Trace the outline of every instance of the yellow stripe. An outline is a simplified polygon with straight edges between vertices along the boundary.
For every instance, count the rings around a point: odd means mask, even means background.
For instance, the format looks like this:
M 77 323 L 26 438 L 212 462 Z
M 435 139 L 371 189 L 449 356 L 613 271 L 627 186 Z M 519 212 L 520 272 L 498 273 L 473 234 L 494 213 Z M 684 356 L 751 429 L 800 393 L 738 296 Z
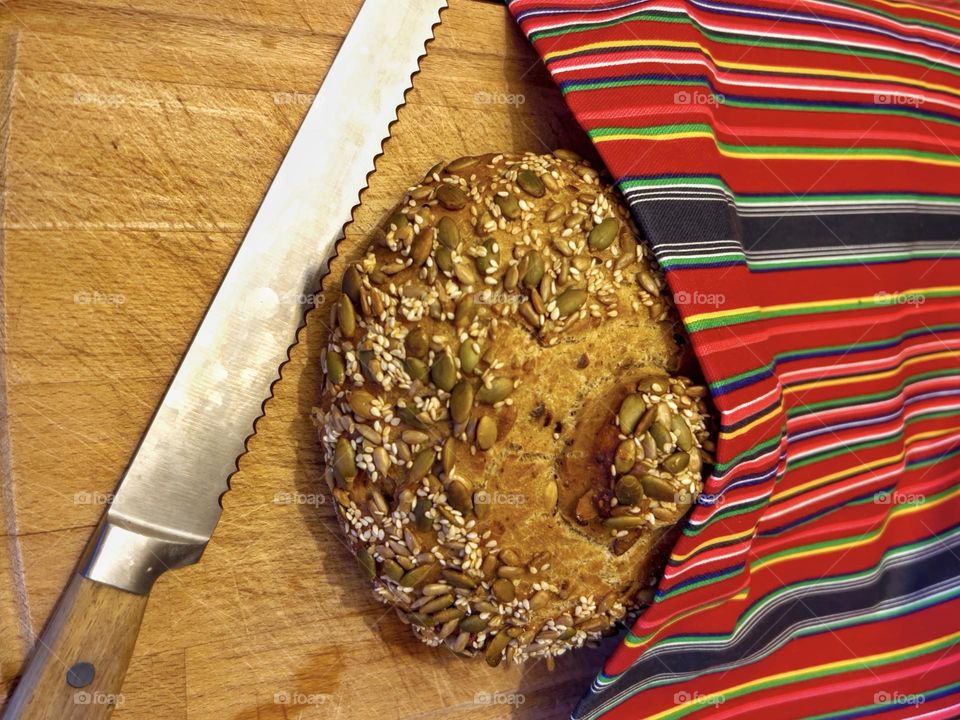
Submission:
M 904 76 L 825 69 L 810 67 L 785 66 L 738 62 L 726 62 L 717 60 L 708 47 L 696 42 L 682 41 L 653 40 L 636 42 L 606 41 L 586 44 L 563 50 L 546 53 L 544 58 L 551 60 L 584 51 L 607 49 L 630 49 L 640 47 L 669 47 L 683 49 L 697 50 L 707 57 L 717 68 L 778 73 L 782 75 L 811 75 L 833 79 L 839 78 L 871 82 L 880 80 L 908 86 L 916 86 L 954 96 L 958 96 L 956 88 L 948 85 L 927 82 Z
M 794 153 L 780 152 L 751 152 L 732 150 L 721 148 L 717 139 L 712 133 L 702 132 L 669 133 L 663 134 L 637 132 L 632 134 L 609 134 L 592 137 L 594 143 L 636 139 L 644 139 L 656 142 L 682 139 L 697 138 L 713 140 L 719 154 L 725 157 L 744 159 L 789 160 L 831 160 L 835 161 L 852 160 L 867 160 L 880 161 L 901 158 L 927 165 L 950 167 L 960 167 L 960 161 L 943 159 L 920 157 L 906 153 L 895 152 L 885 153 L 862 153 L 852 154 L 848 151 L 842 151 L 812 154 L 798 151 Z
M 910 3 L 896 2 L 884 0 L 876 0 L 878 4 L 885 5 L 892 8 L 903 8 L 942 16 L 954 20 L 960 20 L 960 14 L 955 13 L 951 13 L 945 10 L 932 7 L 915 5 Z M 905 18 L 901 18 L 903 24 L 909 24 L 909 21 Z M 946 32 L 945 30 L 937 29 L 941 32 Z M 860 8 L 863 10 L 869 11 L 865 8 Z
M 920 440 L 941 437 L 960 430 L 960 425 L 944 430 L 933 430 L 913 435 L 905 442 L 903 450 L 896 454 L 842 470 L 791 488 L 779 494 L 775 493 L 771 496 L 771 503 L 789 499 L 813 489 L 825 486 L 836 480 L 846 477 L 851 477 L 863 471 L 875 469 L 904 459 L 908 448 Z
M 930 360 L 934 360 L 947 357 L 952 357 L 960 355 L 960 351 L 952 350 L 947 350 L 940 352 L 925 354 L 905 360 L 892 369 L 866 374 L 836 378 L 828 380 L 817 380 L 791 386 L 784 389 L 783 394 L 791 394 L 812 388 L 820 389 L 837 385 L 849 384 L 854 381 L 861 382 L 886 378 L 897 375 L 901 370 L 910 366 Z
M 884 299 L 874 295 L 860 297 L 848 298 L 838 298 L 830 300 L 814 301 L 763 306 L 747 306 L 726 310 L 703 313 L 688 317 L 686 321 L 689 325 L 700 321 L 736 316 L 746 313 L 753 313 L 758 314 L 823 307 L 841 304 L 863 304 L 872 307 L 877 304 L 890 303 L 893 295 L 889 295 Z M 911 289 L 896 293 L 897 296 L 939 293 L 955 293 L 960 292 L 960 286 L 940 286 L 936 287 Z
M 676 560 L 683 561 L 696 554 L 712 547 L 723 543 L 727 541 L 737 540 L 752 536 L 754 532 L 754 527 L 749 529 L 736 533 L 710 539 L 710 542 L 701 545 L 695 548 L 686 554 L 680 555 L 675 553 L 671 555 L 671 560 Z
M 766 413 L 742 427 L 734 431 L 728 432 L 721 432 L 720 437 L 726 439 L 732 439 L 749 432 L 758 425 L 783 412 L 784 406 L 783 398 L 781 397 L 778 402 L 778 404 Z

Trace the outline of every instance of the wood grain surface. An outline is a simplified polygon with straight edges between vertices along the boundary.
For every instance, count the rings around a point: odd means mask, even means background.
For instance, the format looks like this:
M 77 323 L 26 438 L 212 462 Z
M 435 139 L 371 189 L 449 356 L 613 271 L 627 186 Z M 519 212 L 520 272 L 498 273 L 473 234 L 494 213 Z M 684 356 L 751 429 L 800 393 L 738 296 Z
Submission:
M 3 519 L 0 553 L 0 680 L 8 693 L 141 435 L 359 5 L 359 0 L 20 0 L 0 3 L 0 260 L 2 264 L 0 390 L 0 497 Z M 201 563 L 163 576 L 153 590 L 115 716 L 122 719 L 377 718 L 550 718 L 566 716 L 611 646 L 563 657 L 552 674 L 542 664 L 492 669 L 422 645 L 371 595 L 340 539 L 320 475 L 318 450 L 307 414 L 318 389 L 318 349 L 324 330 L 321 315 L 313 312 L 225 498 L 223 518 Z M 343 258 L 356 257 L 370 231 L 410 183 L 440 158 L 489 151 L 545 150 L 563 145 L 587 152 L 587 143 L 540 64 L 499 3 L 452 0 L 341 248 Z

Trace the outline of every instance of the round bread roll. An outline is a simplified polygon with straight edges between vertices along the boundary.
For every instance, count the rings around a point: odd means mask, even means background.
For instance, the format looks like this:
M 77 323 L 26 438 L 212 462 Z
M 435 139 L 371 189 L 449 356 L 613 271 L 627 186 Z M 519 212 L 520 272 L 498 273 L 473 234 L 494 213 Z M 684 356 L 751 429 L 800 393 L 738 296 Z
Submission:
M 331 333 L 322 357 L 325 383 L 314 417 L 325 452 L 326 474 L 346 535 L 379 600 L 393 605 L 421 639 L 463 655 L 483 654 L 489 664 L 553 656 L 597 640 L 650 600 L 680 521 L 700 491 L 702 469 L 710 450 L 705 388 L 682 376 L 685 340 L 657 268 L 615 192 L 577 155 L 560 149 L 551 155 L 465 157 L 433 168 L 407 195 L 361 260 L 346 269 L 330 321 Z

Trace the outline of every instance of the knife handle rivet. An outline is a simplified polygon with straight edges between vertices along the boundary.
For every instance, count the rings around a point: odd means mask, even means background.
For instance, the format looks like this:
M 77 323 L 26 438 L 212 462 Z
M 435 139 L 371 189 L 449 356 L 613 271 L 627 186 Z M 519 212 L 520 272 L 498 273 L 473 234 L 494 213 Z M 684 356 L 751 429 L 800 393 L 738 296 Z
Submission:
M 77 688 L 81 688 L 85 687 L 91 683 L 95 676 L 95 668 L 92 663 L 80 661 L 76 663 L 67 670 L 66 677 L 67 683 L 72 687 Z

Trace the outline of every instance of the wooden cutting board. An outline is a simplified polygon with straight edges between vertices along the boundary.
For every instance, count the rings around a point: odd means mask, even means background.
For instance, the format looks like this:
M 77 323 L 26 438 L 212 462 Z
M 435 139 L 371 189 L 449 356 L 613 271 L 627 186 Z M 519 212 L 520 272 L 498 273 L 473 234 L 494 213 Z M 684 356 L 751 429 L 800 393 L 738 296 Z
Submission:
M 7 692 L 143 431 L 360 3 L 295 0 L 20 0 L 0 5 L 0 168 L 2 172 L 2 361 L 0 365 L 0 472 L 4 537 L 0 552 L 0 676 Z M 553 718 L 566 716 L 612 646 L 564 657 L 552 674 L 542 664 L 493 669 L 417 643 L 390 610 L 375 602 L 338 536 L 308 413 L 318 389 L 318 351 L 323 325 L 312 315 L 227 495 L 222 520 L 201 563 L 163 576 L 153 592 L 116 718 L 139 718 Z M 541 65 L 499 3 L 452 0 L 349 231 L 340 257 L 355 257 L 365 238 L 407 186 L 439 159 L 487 151 L 547 150 L 562 145 L 589 152 L 587 143 Z

